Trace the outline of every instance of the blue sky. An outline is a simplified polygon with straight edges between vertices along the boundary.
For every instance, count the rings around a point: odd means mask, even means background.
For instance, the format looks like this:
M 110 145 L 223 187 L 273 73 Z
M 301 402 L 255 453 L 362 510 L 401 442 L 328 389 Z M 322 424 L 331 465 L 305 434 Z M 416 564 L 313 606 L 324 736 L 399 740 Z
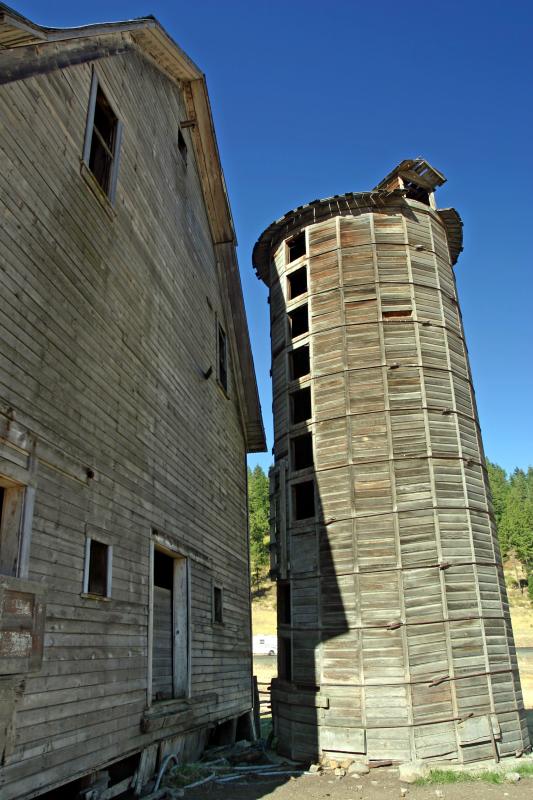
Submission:
M 533 179 L 533 6 L 530 2 L 482 0 L 446 1 L 384 0 L 380 2 L 299 0 L 202 0 L 174 3 L 164 0 L 115 0 L 85 2 L 10 0 L 20 12 L 42 25 L 67 26 L 154 14 L 207 75 L 216 128 L 239 241 L 239 259 L 266 428 L 272 446 L 269 338 L 267 292 L 251 269 L 251 249 L 265 226 L 288 210 L 315 198 L 372 188 L 400 159 L 422 155 L 447 175 L 448 183 L 437 192 L 440 207 L 456 206 L 464 220 L 465 250 L 455 266 L 487 457 L 508 469 L 533 463 L 533 243 L 533 212 L 530 187 Z M 249 460 L 267 467 L 272 459 L 267 453 Z

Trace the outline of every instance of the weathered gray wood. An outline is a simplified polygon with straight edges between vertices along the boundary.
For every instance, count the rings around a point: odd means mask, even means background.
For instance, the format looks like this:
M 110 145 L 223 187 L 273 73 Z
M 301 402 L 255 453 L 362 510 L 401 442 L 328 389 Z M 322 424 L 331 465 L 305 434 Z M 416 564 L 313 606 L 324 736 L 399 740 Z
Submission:
M 152 655 L 152 695 L 155 700 L 167 699 L 173 696 L 173 685 L 174 663 L 173 652 L 174 648 L 173 629 L 173 599 L 172 590 L 154 586 L 154 610 L 153 637 L 154 641 Z
M 473 389 L 452 267 L 461 249 L 458 213 L 438 212 L 429 193 L 444 177 L 416 161 L 403 162 L 373 193 L 350 194 L 318 201 L 290 212 L 263 232 L 254 250 L 254 266 L 270 288 L 273 369 L 274 451 L 271 548 L 279 556 L 283 550 L 279 514 L 281 494 L 290 496 L 302 476 L 290 468 L 291 439 L 305 431 L 312 434 L 314 463 L 305 476 L 313 482 L 317 508 L 304 519 L 295 519 L 289 502 L 285 517 L 290 549 L 291 621 L 282 628 L 286 651 L 292 647 L 291 676 L 273 685 L 272 703 L 280 747 L 292 757 L 316 758 L 321 752 L 365 752 L 370 759 L 446 758 L 460 761 L 498 756 L 524 744 L 523 711 L 506 598 Z M 310 376 L 292 382 L 288 363 L 294 343 L 285 335 L 287 317 L 304 303 L 307 307 L 310 330 L 297 338 L 310 349 Z M 291 424 L 290 395 L 304 385 L 312 389 L 312 415 L 305 423 Z M 292 270 L 306 268 L 308 292 L 293 299 L 288 291 Z M 287 240 L 304 229 L 307 253 L 290 263 Z M 502 737 L 489 733 L 481 743 L 476 732 L 497 715 Z M 329 706 L 310 713 L 308 697 L 329 697 Z M 423 170 L 418 199 L 410 196 L 417 169 Z M 279 466 L 289 463 L 284 482 Z M 503 718 L 514 713 L 505 729 Z
M 2 59 L 26 69 L 25 80 L 12 80 L 1 87 L 0 155 L 6 167 L 0 176 L 2 271 L 2 307 L 0 311 L 0 475 L 24 486 L 34 499 L 33 518 L 27 502 L 21 527 L 31 534 L 21 555 L 31 585 L 48 588 L 42 668 L 34 654 L 12 666 L 25 674 L 25 688 L 16 708 L 11 745 L 0 771 L 3 798 L 32 796 L 154 745 L 204 741 L 207 728 L 251 709 L 248 564 L 245 517 L 246 496 L 245 449 L 264 446 L 232 229 L 202 75 L 152 20 L 97 31 L 99 37 L 55 33 L 54 45 L 2 53 Z M 160 533 L 173 552 L 187 556 L 186 687 L 192 705 L 185 716 L 165 706 L 157 719 L 141 727 L 152 689 L 150 602 L 151 547 Z M 124 126 L 114 214 L 110 216 L 80 172 L 93 66 Z M 110 599 L 82 596 L 86 536 L 113 546 L 112 590 Z M 203 376 L 216 357 L 216 317 L 223 322 L 230 344 L 230 396 Z M 195 114 L 195 103 L 202 104 L 201 132 L 185 131 L 190 156 L 184 169 L 174 135 L 181 121 Z M 211 614 L 212 581 L 224 588 L 225 625 L 214 631 Z M 98 51 L 106 36 L 127 46 L 123 54 L 107 57 Z M 83 64 L 62 65 L 83 52 Z M 186 82 L 197 80 L 193 100 Z

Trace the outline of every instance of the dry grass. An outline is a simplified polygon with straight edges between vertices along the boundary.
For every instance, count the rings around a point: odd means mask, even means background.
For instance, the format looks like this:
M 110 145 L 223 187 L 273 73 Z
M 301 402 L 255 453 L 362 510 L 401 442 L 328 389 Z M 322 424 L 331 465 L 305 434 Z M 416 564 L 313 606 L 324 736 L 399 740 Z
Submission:
M 266 577 L 257 587 L 253 587 L 252 592 L 252 627 L 254 635 L 267 635 L 276 634 L 277 621 L 276 620 L 276 585 Z
M 511 615 L 514 634 L 517 647 L 533 647 L 533 608 L 526 593 L 522 593 L 519 589 L 508 588 L 508 592 L 511 611 Z

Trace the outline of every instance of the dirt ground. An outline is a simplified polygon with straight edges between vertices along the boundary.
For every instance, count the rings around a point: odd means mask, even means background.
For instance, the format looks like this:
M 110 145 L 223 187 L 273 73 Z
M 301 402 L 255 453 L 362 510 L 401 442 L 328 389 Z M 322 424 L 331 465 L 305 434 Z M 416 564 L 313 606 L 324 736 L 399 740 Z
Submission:
M 464 783 L 445 785 L 417 786 L 400 784 L 396 770 L 382 769 L 372 770 L 370 774 L 355 779 L 350 777 L 335 779 L 325 775 L 317 776 L 303 776 L 292 779 L 282 778 L 256 778 L 225 785 L 208 784 L 186 792 L 186 800 L 259 800 L 264 797 L 268 800 L 325 800 L 330 797 L 334 800 L 398 800 L 401 796 L 401 786 L 407 789 L 407 800 L 435 800 L 440 797 L 449 800 L 486 800 L 508 798 L 512 800 L 531 800 L 533 796 L 533 778 L 522 779 L 517 785 L 508 784 Z

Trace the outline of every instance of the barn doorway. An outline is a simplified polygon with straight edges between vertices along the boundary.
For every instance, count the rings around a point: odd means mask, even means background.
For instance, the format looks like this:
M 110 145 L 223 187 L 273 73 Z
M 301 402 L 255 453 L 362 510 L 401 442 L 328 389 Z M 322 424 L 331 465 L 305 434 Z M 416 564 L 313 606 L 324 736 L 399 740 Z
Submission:
M 152 701 L 160 701 L 187 696 L 189 684 L 189 641 L 188 574 L 187 559 L 155 548 L 153 560 L 153 593 L 152 610 L 153 614 L 152 633 Z

